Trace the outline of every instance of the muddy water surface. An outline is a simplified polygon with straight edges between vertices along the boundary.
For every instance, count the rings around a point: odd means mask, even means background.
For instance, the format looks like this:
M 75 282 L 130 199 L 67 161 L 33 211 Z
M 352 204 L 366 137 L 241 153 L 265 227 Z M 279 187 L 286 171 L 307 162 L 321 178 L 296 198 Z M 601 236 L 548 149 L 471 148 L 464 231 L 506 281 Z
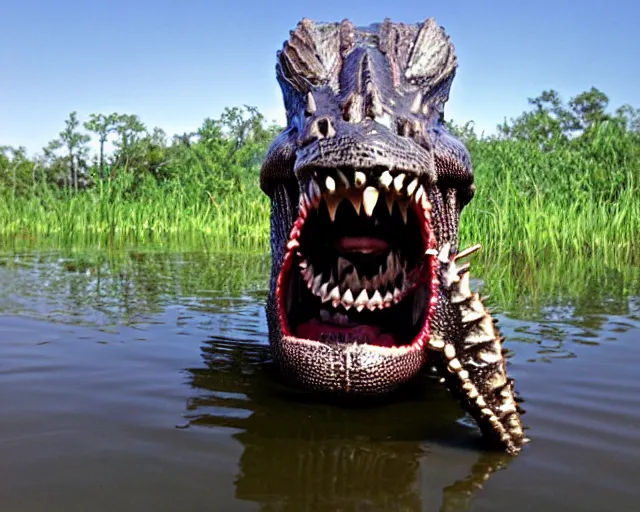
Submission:
M 267 511 L 487 510 L 639 510 L 640 494 L 640 295 L 636 270 L 600 268 L 537 279 L 538 289 L 505 275 L 473 283 L 491 294 L 510 353 L 510 370 L 524 399 L 525 419 L 532 442 L 519 458 L 511 458 L 485 451 L 473 426 L 432 377 L 394 400 L 358 407 L 323 403 L 279 383 L 270 364 L 263 307 L 267 291 L 268 257 L 147 251 L 95 251 L 5 251 L 0 257 L 0 511 L 262 510 Z M 591 276 L 576 284 L 578 276 Z

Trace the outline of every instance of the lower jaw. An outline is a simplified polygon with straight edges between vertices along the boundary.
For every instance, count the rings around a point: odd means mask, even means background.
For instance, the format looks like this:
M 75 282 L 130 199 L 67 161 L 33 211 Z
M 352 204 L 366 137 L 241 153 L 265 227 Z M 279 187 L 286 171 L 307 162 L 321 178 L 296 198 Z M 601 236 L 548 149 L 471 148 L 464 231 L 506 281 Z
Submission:
M 355 344 L 373 348 L 405 352 L 416 349 L 423 349 L 430 336 L 430 322 L 436 303 L 436 288 L 437 258 L 430 258 L 421 277 L 423 281 L 417 284 L 416 288 L 398 303 L 384 310 L 369 313 L 370 315 L 381 314 L 388 314 L 393 315 L 402 305 L 402 301 L 412 301 L 416 299 L 409 295 L 415 293 L 418 286 L 426 287 L 425 292 L 427 296 L 424 302 L 424 315 L 416 332 L 409 336 L 400 336 L 396 333 L 386 331 L 374 324 L 351 322 L 341 325 L 312 318 L 293 326 L 289 324 L 285 293 L 289 293 L 289 284 L 292 279 L 296 279 L 291 273 L 295 258 L 294 251 L 287 251 L 277 280 L 276 293 L 276 306 L 280 325 L 283 337 L 290 341 L 295 340 L 302 343 L 315 344 L 336 345 Z

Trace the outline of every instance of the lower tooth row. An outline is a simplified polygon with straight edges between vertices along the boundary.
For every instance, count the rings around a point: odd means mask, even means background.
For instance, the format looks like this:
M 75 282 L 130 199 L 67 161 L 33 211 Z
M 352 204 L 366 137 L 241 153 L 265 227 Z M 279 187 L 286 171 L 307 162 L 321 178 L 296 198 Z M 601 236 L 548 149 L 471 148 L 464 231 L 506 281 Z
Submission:
M 370 296 L 366 289 L 362 289 L 356 297 L 350 288 L 341 294 L 339 288 L 339 284 L 329 289 L 329 283 L 333 281 L 333 275 L 328 282 L 322 283 L 322 273 L 314 277 L 312 268 L 308 267 L 304 272 L 303 276 L 308 288 L 312 291 L 313 294 L 320 297 L 323 303 L 330 302 L 334 308 L 341 305 L 348 311 L 352 306 L 359 312 L 366 308 L 372 311 L 389 307 L 399 301 L 406 285 L 403 283 L 402 290 L 395 287 L 393 293 L 387 290 L 384 295 L 378 290 L 373 291 Z

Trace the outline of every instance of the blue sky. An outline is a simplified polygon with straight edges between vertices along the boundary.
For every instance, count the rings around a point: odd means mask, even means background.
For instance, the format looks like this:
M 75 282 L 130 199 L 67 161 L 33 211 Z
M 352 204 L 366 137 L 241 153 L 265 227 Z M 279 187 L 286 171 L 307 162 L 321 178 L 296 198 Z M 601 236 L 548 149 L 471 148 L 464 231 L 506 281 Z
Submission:
M 0 144 L 25 145 L 32 154 L 57 135 L 70 111 L 76 110 L 84 122 L 90 113 L 113 112 L 137 114 L 148 127 L 160 126 L 170 134 L 197 129 L 205 117 L 217 117 L 226 106 L 255 105 L 270 119 L 283 120 L 282 103 L 274 72 L 275 54 L 302 16 L 323 21 L 353 20 L 359 26 L 389 17 L 396 21 L 417 22 L 433 15 L 452 38 L 458 58 L 459 68 L 445 115 L 459 122 L 474 120 L 479 131 L 494 132 L 496 124 L 527 109 L 527 99 L 550 87 L 559 91 L 566 99 L 595 85 L 609 95 L 613 109 L 625 103 L 640 107 L 640 4 L 637 0 L 583 1 L 399 1 L 388 2 L 332 0 L 204 1 L 68 0 L 1 0 L 0 9 Z

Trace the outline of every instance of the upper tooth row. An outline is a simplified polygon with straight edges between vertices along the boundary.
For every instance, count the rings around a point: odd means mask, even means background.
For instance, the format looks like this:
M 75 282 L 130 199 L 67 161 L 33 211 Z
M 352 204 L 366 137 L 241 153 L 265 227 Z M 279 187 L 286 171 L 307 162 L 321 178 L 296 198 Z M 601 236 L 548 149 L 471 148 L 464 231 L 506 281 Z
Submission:
M 402 190 L 405 177 L 404 173 L 398 174 L 394 179 L 388 171 L 384 171 L 379 179 L 381 187 L 392 193 L 386 194 L 386 202 L 390 215 L 392 212 L 393 204 L 396 199 L 405 223 L 407 222 L 408 199 L 400 199 L 395 196 Z M 367 216 L 371 216 L 379 198 L 380 190 L 372 186 L 368 186 L 360 192 L 355 190 L 348 193 L 347 197 L 352 203 L 357 213 L 359 214 L 362 205 Z M 334 220 L 338 206 L 344 197 L 336 195 L 336 184 L 333 177 L 327 176 L 325 180 L 326 191 L 324 197 L 332 221 Z M 416 203 L 421 203 L 424 209 L 428 208 L 428 200 L 423 186 L 419 184 L 418 178 L 414 178 L 406 188 L 407 198 L 413 197 Z M 306 194 L 301 194 L 301 199 L 309 206 L 318 207 L 322 194 L 320 187 L 315 180 L 311 179 L 308 185 Z M 355 188 L 362 188 L 366 182 L 366 175 L 360 171 L 356 171 L 354 175 Z M 342 172 L 338 170 L 346 190 L 350 187 L 348 181 Z
M 391 175 L 390 171 L 386 170 L 378 178 L 378 182 L 382 189 L 388 191 L 394 190 L 398 193 L 402 192 L 405 185 L 406 173 L 400 173 L 394 177 Z M 367 177 L 365 173 L 361 171 L 355 171 L 353 179 L 353 186 L 358 189 L 364 188 L 367 182 Z M 334 193 L 337 189 L 337 183 L 333 176 L 326 176 L 324 184 L 327 192 Z M 419 178 L 416 177 L 406 184 L 406 191 L 408 196 L 412 196 L 416 190 L 419 184 Z M 352 186 L 349 180 L 343 172 L 336 169 L 337 177 L 345 189 Z M 319 196 L 320 190 L 316 182 L 317 193 Z M 311 182 L 315 181 L 312 178 Z

